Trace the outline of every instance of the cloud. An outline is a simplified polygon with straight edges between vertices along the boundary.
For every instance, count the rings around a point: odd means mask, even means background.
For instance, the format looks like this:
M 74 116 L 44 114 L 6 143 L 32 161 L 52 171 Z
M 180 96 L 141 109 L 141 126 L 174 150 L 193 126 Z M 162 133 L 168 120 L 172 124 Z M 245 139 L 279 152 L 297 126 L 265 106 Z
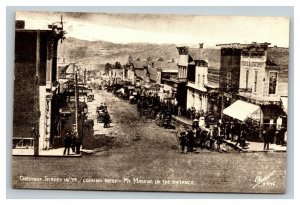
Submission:
M 269 42 L 281 46 L 288 47 L 289 43 L 289 19 L 285 17 L 265 17 L 207 16 L 177 15 L 129 14 L 84 13 L 71 13 L 27 12 L 19 13 L 20 17 L 25 18 L 28 26 L 34 28 L 45 28 L 49 24 L 55 21 L 59 21 L 61 13 L 63 16 L 66 30 L 69 36 L 86 40 L 101 40 L 119 43 L 142 42 L 157 43 L 196 44 L 203 41 L 206 44 L 213 45 L 218 43 L 247 42 Z

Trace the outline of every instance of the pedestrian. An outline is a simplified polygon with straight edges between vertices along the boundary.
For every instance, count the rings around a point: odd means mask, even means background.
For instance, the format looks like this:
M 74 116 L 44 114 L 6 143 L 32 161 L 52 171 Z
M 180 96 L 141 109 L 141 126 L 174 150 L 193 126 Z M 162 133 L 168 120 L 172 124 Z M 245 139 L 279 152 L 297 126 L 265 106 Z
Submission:
M 72 134 L 72 139 L 71 148 L 73 153 L 75 153 L 76 149 L 75 150 L 77 143 L 77 139 L 78 135 L 77 137 L 77 131 L 73 131 L 75 132 Z
M 238 136 L 236 144 L 237 147 L 238 145 L 243 148 L 244 147 L 243 142 L 245 138 L 246 132 L 245 130 L 242 130 Z
M 267 130 L 263 130 L 263 136 L 264 142 L 264 146 L 263 150 L 269 150 L 269 145 L 270 141 L 269 136 L 270 134 L 269 129 Z
M 104 128 L 109 128 L 110 127 L 109 122 L 110 124 L 110 117 L 107 110 L 105 110 L 103 118 L 104 124 Z
M 206 142 L 208 138 L 209 132 L 208 132 L 205 130 L 201 131 L 200 132 L 200 147 L 202 151 L 206 146 Z
M 194 119 L 193 121 L 192 128 L 193 130 L 197 130 L 199 127 L 199 120 L 198 119 Z
M 280 129 L 278 135 L 279 141 L 279 145 L 283 146 L 284 144 L 284 138 L 285 132 L 288 130 L 284 127 L 280 127 L 282 128 Z
M 221 151 L 221 147 L 222 141 L 224 137 L 224 133 L 223 124 L 220 124 L 217 128 L 217 139 L 216 137 L 217 143 L 217 150 L 220 151 Z
M 214 146 L 216 138 L 217 138 L 217 130 L 213 127 L 210 128 L 209 140 L 210 144 L 209 145 L 210 150 L 214 150 L 215 146 Z
M 286 131 L 284 133 L 284 138 L 283 145 L 281 146 L 286 146 L 287 145 L 288 133 L 287 129 L 285 129 Z
M 234 140 L 234 134 L 233 136 L 234 130 L 234 123 L 232 122 L 230 122 L 228 132 L 229 139 L 233 142 Z
M 242 132 L 244 131 L 241 131 L 240 126 L 241 125 L 238 125 L 236 131 L 235 135 L 236 137 L 235 136 L 236 142 L 236 144 L 234 145 L 238 146 L 238 145 L 242 147 L 241 138 Z
M 66 151 L 69 156 L 70 152 L 70 148 L 72 143 L 72 139 L 70 133 L 68 132 L 65 137 L 64 140 L 64 150 L 63 155 L 67 154 L 66 153 Z
M 187 149 L 188 149 L 187 151 L 191 153 L 193 152 L 194 144 L 194 134 L 192 130 L 193 129 L 189 129 L 187 135 Z
M 178 116 L 181 116 L 182 115 L 181 110 L 181 106 L 178 106 L 177 110 L 178 108 Z
M 187 138 L 186 133 L 187 132 L 183 131 L 181 132 L 180 133 L 180 141 L 181 149 L 181 153 L 186 153 L 185 149 L 187 146 Z
M 270 129 L 269 139 L 269 143 L 274 143 L 274 139 L 276 135 L 276 125 L 272 125 Z
M 200 114 L 197 110 L 197 113 L 195 110 L 195 119 L 199 120 L 200 116 Z
M 240 132 L 241 134 L 240 124 L 241 123 L 237 122 L 235 124 L 234 122 L 234 127 L 232 131 L 233 136 L 234 140 L 236 142 L 236 146 L 240 141 Z

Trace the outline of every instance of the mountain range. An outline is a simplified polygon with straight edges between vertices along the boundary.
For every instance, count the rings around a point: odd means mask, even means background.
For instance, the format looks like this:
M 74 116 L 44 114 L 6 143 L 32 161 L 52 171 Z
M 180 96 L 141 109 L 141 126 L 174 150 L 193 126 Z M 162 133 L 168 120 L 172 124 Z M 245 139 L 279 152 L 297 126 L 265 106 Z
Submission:
M 103 68 L 106 63 L 115 64 L 116 61 L 120 62 L 122 65 L 126 63 L 130 54 L 135 61 L 138 57 L 141 61 L 145 60 L 149 57 L 154 60 L 161 58 L 165 61 L 169 61 L 172 59 L 178 59 L 178 52 L 175 44 L 159 44 L 139 43 L 119 44 L 110 42 L 102 41 L 89 41 L 68 37 L 59 46 L 58 53 L 58 57 L 66 59 L 65 63 L 72 62 L 79 62 L 82 67 L 88 68 L 92 69 Z

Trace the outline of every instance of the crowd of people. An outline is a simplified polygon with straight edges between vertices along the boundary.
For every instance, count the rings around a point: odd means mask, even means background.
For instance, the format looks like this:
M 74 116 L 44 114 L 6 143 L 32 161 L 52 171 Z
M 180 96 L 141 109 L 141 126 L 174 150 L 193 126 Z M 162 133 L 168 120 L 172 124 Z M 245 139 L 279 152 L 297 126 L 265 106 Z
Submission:
M 260 133 L 264 143 L 263 150 L 269 150 L 269 144 L 274 143 L 284 146 L 286 141 L 285 137 L 287 130 L 283 125 L 281 128 L 277 128 L 276 125 L 271 126 L 267 126 L 267 128 L 262 130 L 253 130 L 252 126 L 244 122 L 236 121 L 224 121 L 220 120 L 215 124 L 210 124 L 209 127 L 205 126 L 203 127 L 199 126 L 199 122 L 196 117 L 193 121 L 192 127 L 183 129 L 181 128 L 178 135 L 180 142 L 182 153 L 192 153 L 196 147 L 200 147 L 201 149 L 206 148 L 210 150 L 214 150 L 222 152 L 223 150 L 221 145 L 228 142 L 231 142 L 231 144 L 243 149 L 247 149 L 249 144 L 248 139 L 250 139 L 253 134 L 260 135 Z
M 134 89 L 123 88 L 122 92 L 121 93 L 117 92 L 122 89 L 122 87 L 115 85 L 113 89 L 112 88 L 112 93 L 118 97 L 130 101 L 128 102 L 132 104 L 136 102 L 137 110 L 140 116 L 144 116 L 147 118 L 156 119 L 156 124 L 159 126 L 170 129 L 175 127 L 171 124 L 172 117 L 172 114 L 174 114 L 175 110 L 174 106 L 165 102 L 161 101 L 160 97 L 156 93 L 148 92 L 146 89 L 142 88 L 137 88 L 133 90 Z M 130 99 L 132 93 L 134 93 L 134 97 L 133 95 Z
M 275 138 L 276 144 L 285 145 L 284 137 L 287 129 L 284 127 L 278 129 L 274 126 L 269 125 L 264 128 L 254 127 L 251 123 L 243 122 L 229 118 L 218 119 L 217 115 L 211 111 L 206 113 L 202 110 L 198 111 L 193 107 L 186 109 L 168 102 L 166 101 L 161 101 L 159 96 L 155 93 L 150 93 L 142 89 L 136 91 L 137 95 L 135 96 L 137 105 L 137 110 L 140 114 L 140 116 L 145 116 L 148 118 L 156 118 L 156 124 L 162 127 L 169 128 L 175 128 L 171 123 L 172 119 L 172 115 L 183 116 L 192 120 L 193 124 L 192 128 L 181 129 L 179 136 L 181 148 L 183 153 L 192 152 L 196 146 L 202 149 L 206 148 L 213 150 L 222 151 L 221 145 L 226 141 L 231 141 L 236 146 L 242 148 L 247 148 L 247 140 L 252 140 L 254 136 L 263 140 L 264 144 L 264 150 L 269 150 L 269 144 L 274 142 Z M 120 88 L 118 86 L 115 90 Z
M 196 118 L 193 121 L 192 127 L 188 127 L 184 128 L 182 126 L 179 130 L 178 136 L 180 141 L 181 149 L 182 153 L 191 153 L 195 151 L 195 148 L 199 147 L 201 150 L 205 149 L 214 150 L 222 152 L 221 144 L 223 143 L 222 139 L 224 139 L 224 132 L 222 129 L 221 124 L 213 125 L 212 124 L 209 128 L 201 127 L 199 126 L 199 122 Z
M 265 130 L 263 132 L 264 145 L 263 150 L 269 150 L 269 144 L 271 143 L 275 143 L 278 145 L 285 146 L 286 144 L 286 140 L 285 138 L 287 133 L 287 129 L 284 126 L 279 129 L 276 128 L 276 125 L 272 125 L 274 126 L 270 126 Z

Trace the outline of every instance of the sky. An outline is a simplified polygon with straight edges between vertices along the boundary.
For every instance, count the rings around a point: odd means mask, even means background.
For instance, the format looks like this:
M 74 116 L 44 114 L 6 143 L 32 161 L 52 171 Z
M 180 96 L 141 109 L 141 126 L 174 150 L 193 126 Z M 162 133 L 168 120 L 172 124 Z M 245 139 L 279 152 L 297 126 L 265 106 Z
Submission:
M 257 43 L 267 42 L 280 47 L 289 47 L 289 18 L 285 17 L 257 17 L 235 16 L 201 16 L 183 15 L 129 14 L 95 13 L 76 13 L 68 12 L 64 13 L 58 12 L 38 12 L 20 11 L 16 13 L 16 20 L 25 20 L 25 29 L 47 29 L 48 24 L 60 21 L 60 16 L 63 15 L 64 29 L 67 32 L 66 37 L 74 37 L 80 39 L 92 41 L 100 40 L 118 43 L 170 43 L 180 46 L 185 45 L 192 46 L 196 46 L 200 43 L 204 43 L 204 47 L 210 47 L 222 43 L 244 43 L 259 42 Z

